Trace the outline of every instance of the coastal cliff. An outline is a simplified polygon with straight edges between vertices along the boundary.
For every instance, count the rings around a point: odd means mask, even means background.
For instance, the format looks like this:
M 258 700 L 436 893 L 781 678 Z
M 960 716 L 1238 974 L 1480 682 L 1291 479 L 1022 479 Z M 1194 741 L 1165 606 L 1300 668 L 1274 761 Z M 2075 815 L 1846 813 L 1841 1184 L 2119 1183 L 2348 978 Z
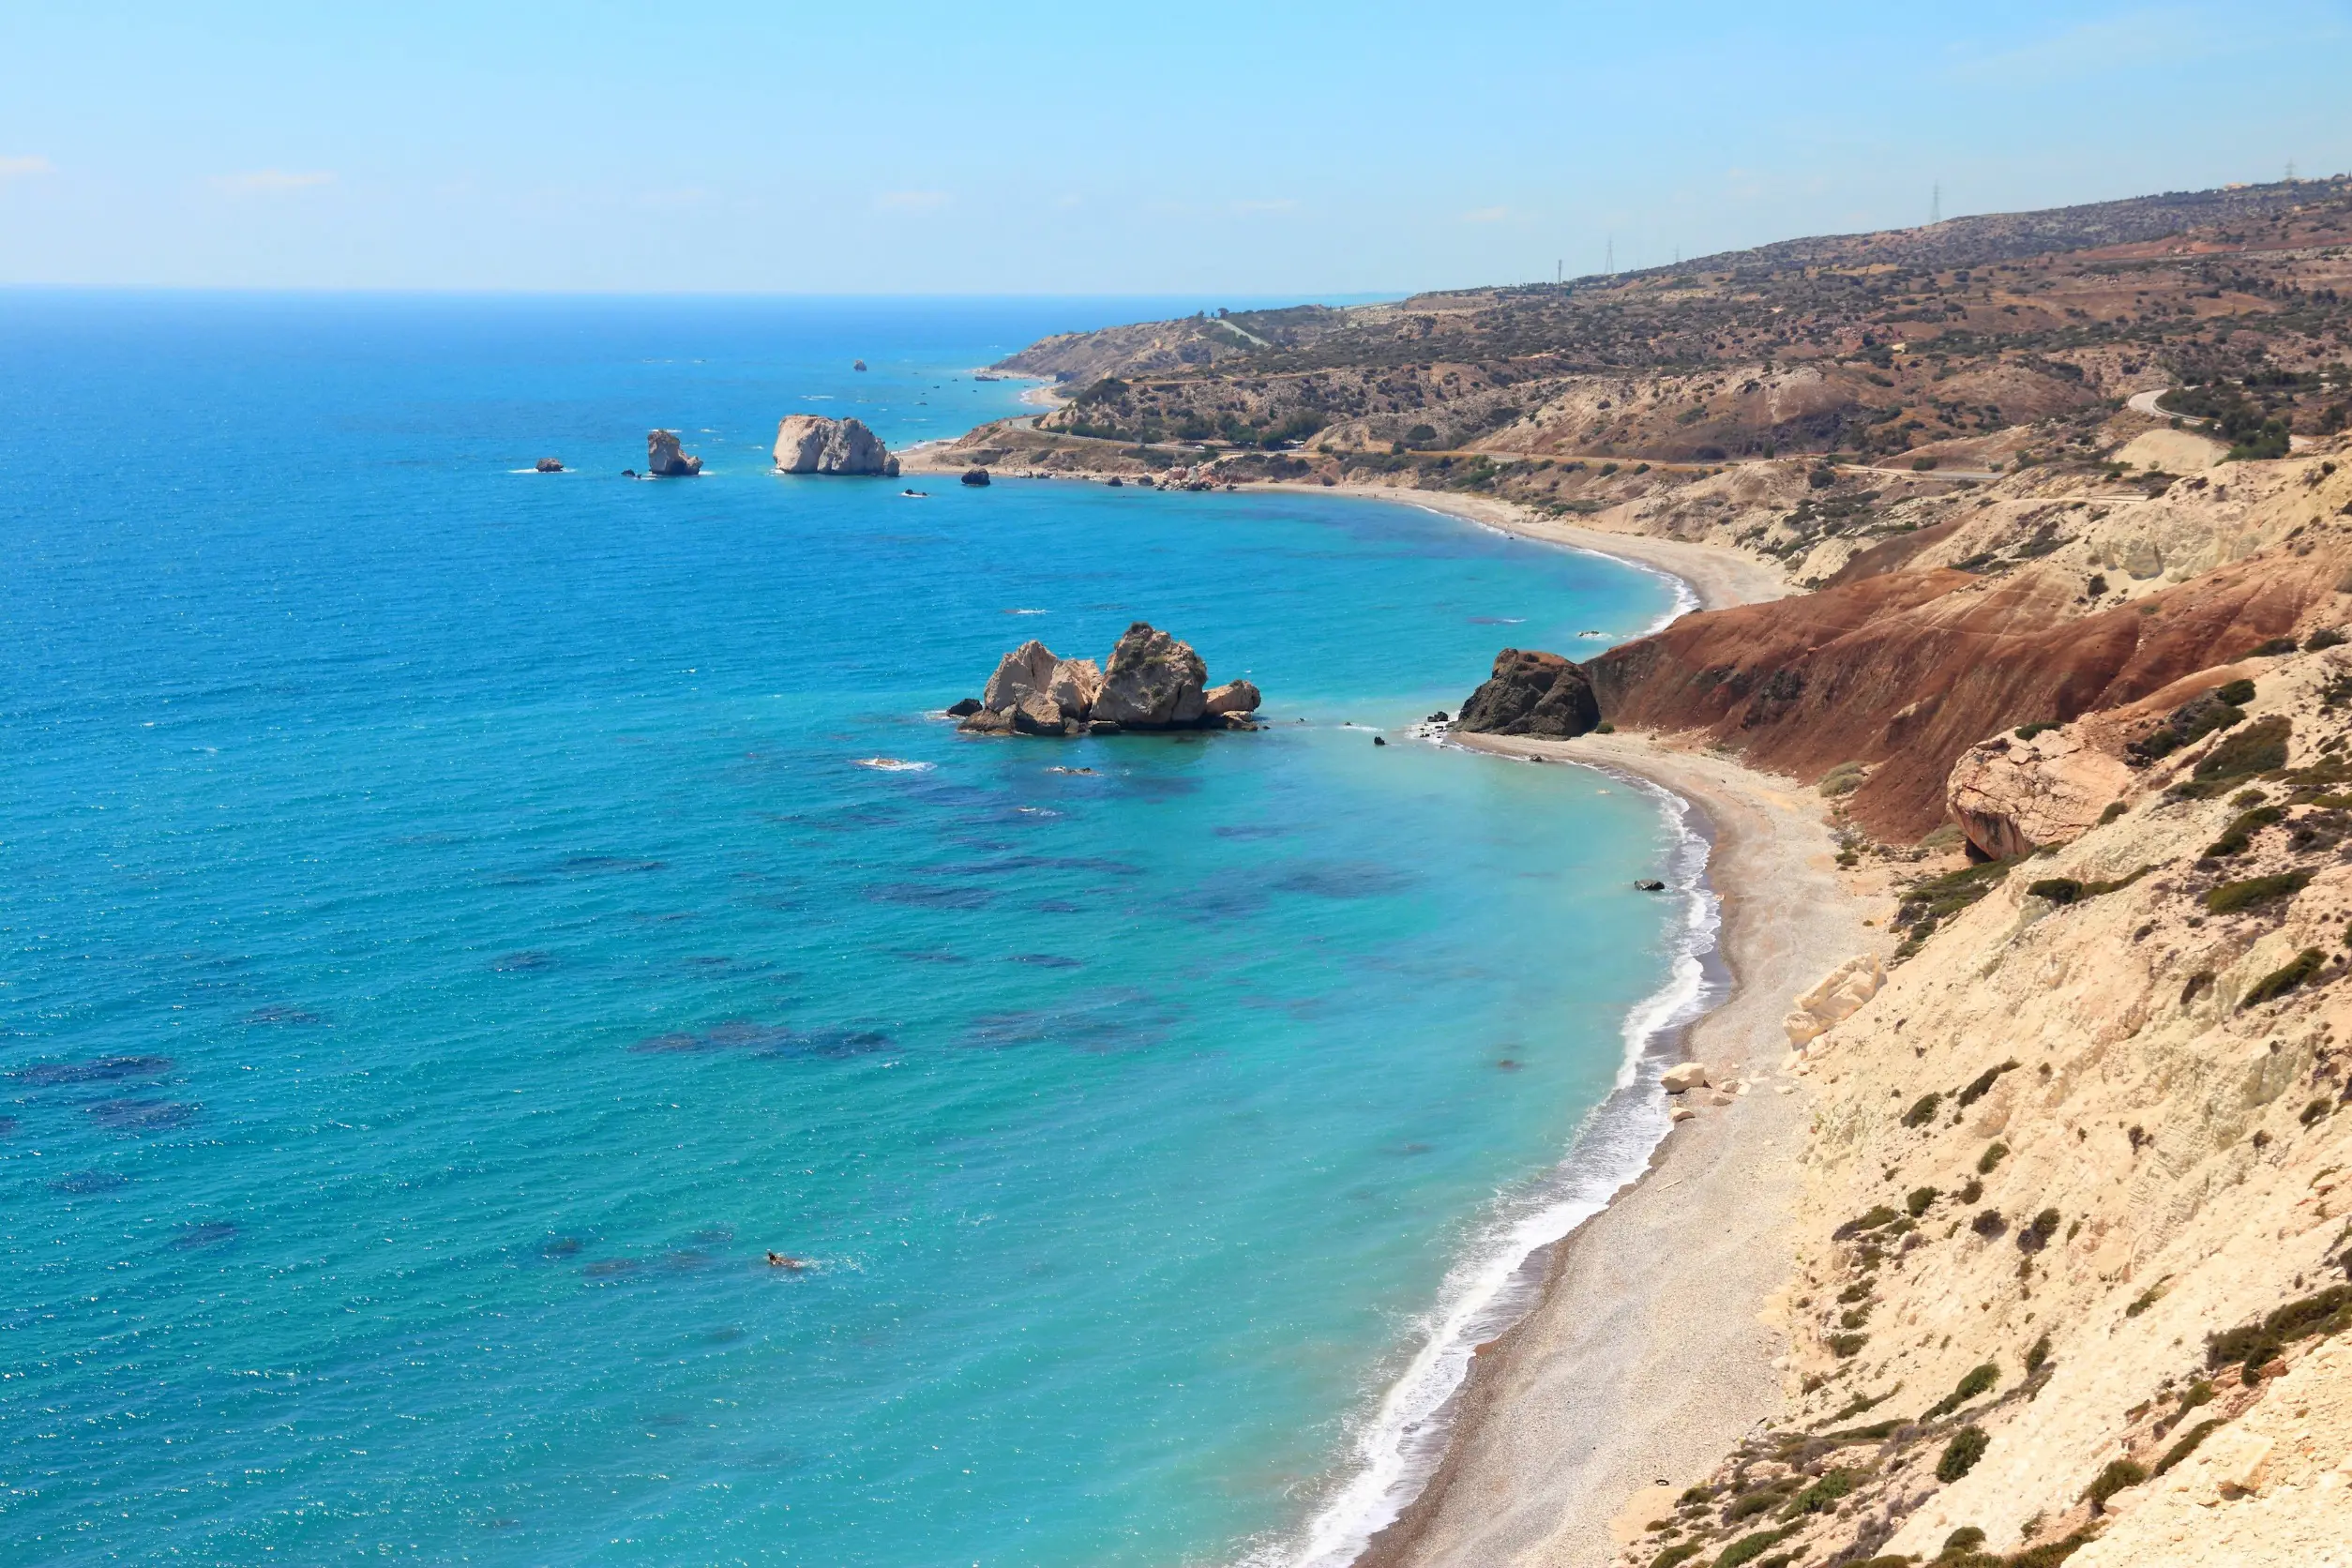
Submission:
M 1726 563 L 1702 610 L 1591 658 L 1504 648 L 1454 730 L 1468 745 L 1646 775 L 1708 811 L 1737 994 L 1692 1033 L 1697 1087 L 1682 1091 L 1652 1175 L 1548 1254 L 1539 1304 L 1474 1355 L 1443 1457 L 1361 1559 L 1364 1566 L 1620 1563 L 1624 1568 L 1939 1561 L 1959 1568 L 2322 1562 L 2352 1534 L 2352 181 L 2244 188 L 1784 245 L 1558 287 L 1465 291 L 1339 311 L 1247 312 L 1046 339 L 1006 366 L 1060 383 L 1048 413 L 983 428 L 930 460 L 1196 490 L 1275 483 L 1420 498 L 1518 532 L 1657 562 L 1680 551 Z

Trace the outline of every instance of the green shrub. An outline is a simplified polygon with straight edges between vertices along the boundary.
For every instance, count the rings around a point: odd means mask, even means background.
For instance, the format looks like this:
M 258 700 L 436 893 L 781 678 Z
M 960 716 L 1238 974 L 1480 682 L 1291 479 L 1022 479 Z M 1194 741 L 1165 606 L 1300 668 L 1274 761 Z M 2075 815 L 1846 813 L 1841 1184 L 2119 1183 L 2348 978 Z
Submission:
M 2314 632 L 2307 638 L 2302 645 L 2306 652 L 2315 652 L 2342 645 L 2347 641 L 2345 634 L 2338 628 L 2321 628 Z
M 2223 1425 L 2224 1422 L 2218 1419 L 2209 1419 L 2200 1423 L 2179 1438 L 2168 1448 L 2152 1471 L 2152 1476 L 2162 1476 L 2189 1455 L 2213 1432 Z
M 1827 1471 L 1791 1499 L 1782 1517 L 1794 1518 L 1827 1511 L 1852 1491 L 1857 1477 L 1855 1471 L 1843 1468 L 1835 1468 Z
M 2049 1543 L 2012 1555 L 2006 1560 L 2003 1568 L 2057 1568 L 2092 1538 L 2088 1530 L 2079 1530 L 2058 1542 Z
M 1946 1538 L 1941 1549 L 1944 1554 L 1973 1550 L 1983 1545 L 1987 1534 L 1982 1528 L 1970 1526 L 1955 1530 Z
M 1996 1141 L 1987 1147 L 1978 1161 L 1977 1169 L 1980 1174 L 1990 1174 L 2010 1151 L 2005 1142 Z
M 1981 1180 L 1972 1177 L 1957 1194 L 1958 1201 L 1964 1205 L 1973 1205 L 1983 1197 L 1983 1185 Z
M 2104 808 L 2099 820 L 2099 825 L 2105 825 L 2118 819 L 2126 813 L 2127 806 L 2124 801 L 2117 800 Z
M 1787 1496 L 1791 1488 L 1786 1485 L 1770 1485 L 1742 1494 L 1735 1499 L 1725 1510 L 1724 1520 L 1726 1524 L 1735 1523 L 1777 1507 Z
M 2021 741 L 2029 741 L 2041 733 L 2049 731 L 2062 727 L 2061 723 L 2055 721 L 2041 721 L 2019 726 L 2013 732 L 2016 738 Z
M 1958 1481 L 1970 1471 L 1982 1457 L 1989 1444 L 1989 1439 L 1980 1427 L 1972 1425 L 1963 1428 L 1952 1438 L 1939 1459 L 1936 1470 L 1937 1479 L 1947 1484 Z
M 1974 1233 L 1988 1240 L 1996 1238 L 2007 1229 L 2006 1220 L 1998 1209 L 1987 1208 L 1979 1212 L 1971 1221 L 1971 1229 Z
M 1849 1332 L 1828 1336 L 1825 1343 L 1839 1359 L 1847 1359 L 1858 1353 L 1867 1344 L 1869 1337 L 1866 1333 Z
M 1973 1368 L 1961 1379 L 1952 1391 L 1923 1413 L 1920 1420 L 1923 1423 L 1936 1420 L 1948 1414 L 1968 1400 L 1990 1390 L 1998 1383 L 1999 1376 L 1998 1364 L 1988 1362 Z
M 2079 880 L 2068 878 L 2052 878 L 2039 880 L 2029 884 L 2027 889 L 2028 896 L 2043 898 L 2056 905 L 2064 906 L 2078 902 L 2083 897 L 2085 884 Z
M 1866 764 L 1857 761 L 1839 764 L 1824 775 L 1817 787 L 1819 793 L 1826 797 L 1836 797 L 1850 793 L 1866 781 L 1867 774 Z
M 2217 1367 L 2236 1363 L 2252 1372 L 2274 1359 L 2285 1346 L 2310 1336 L 2337 1333 L 2352 1326 L 2352 1284 L 2342 1284 L 2284 1304 L 2261 1319 L 2208 1338 L 2209 1364 Z
M 2299 1114 L 2299 1119 L 2300 1124 L 2309 1127 L 2331 1113 L 2332 1108 L 2330 1101 L 2323 1097 L 2311 1100 Z
M 1792 1528 L 1753 1533 L 1733 1543 L 1715 1560 L 1714 1568 L 1735 1568 L 1753 1560 L 1796 1530 Z
M 2039 1372 L 2048 1362 L 2051 1349 L 2051 1335 L 2045 1332 L 2026 1353 L 2024 1364 L 2026 1373 L 2029 1376 Z
M 1864 1232 L 1877 1229 L 1892 1224 L 1901 1217 L 1897 1211 L 1884 1204 L 1876 1205 L 1863 1214 L 1842 1224 L 1832 1232 L 1834 1240 L 1847 1240 Z
M 2243 812 L 2227 825 L 2221 837 L 2203 852 L 2209 856 L 2229 856 L 2242 852 L 2249 847 L 2254 834 L 2262 828 L 2281 822 L 2286 816 L 2283 807 L 2267 806 Z
M 1960 1092 L 1957 1097 L 1957 1105 L 1962 1108 L 1968 1108 L 1987 1093 L 2000 1076 L 2018 1067 L 2020 1063 L 2015 1059 L 2011 1059 L 1997 1066 L 1987 1069 Z
M 1913 1218 L 1921 1217 L 1940 1195 L 1939 1189 L 1930 1185 L 1923 1185 L 1912 1190 L 1906 1198 L 1906 1208 Z
M 2021 1250 L 2031 1252 L 2042 1250 L 2058 1229 L 2062 1217 L 2056 1208 L 2046 1208 L 2036 1215 L 2034 1219 L 2018 1232 L 2017 1244 Z
M 2194 777 L 2207 786 L 2208 792 L 2217 792 L 2216 786 L 2286 766 L 2286 745 L 2290 731 L 2290 722 L 2285 716 L 2273 716 L 2257 721 L 2221 742 L 2193 771 Z
M 2146 1467 L 2127 1458 L 2118 1458 L 2106 1465 L 2084 1494 L 2095 1513 L 2103 1512 L 2105 1501 L 2118 1492 L 2141 1484 L 2149 1477 Z
M 2249 990 L 2239 1003 L 2240 1010 L 2265 1003 L 2298 988 L 2320 970 L 2327 958 L 2323 951 L 2314 947 L 2302 950 L 2293 960 L 2261 978 Z
M 1690 1541 L 1668 1547 L 1652 1560 L 1651 1568 L 1674 1568 L 1700 1553 L 1704 1548 L 1704 1542 Z
M 2220 884 L 2207 891 L 2203 901 L 2209 913 L 2222 914 L 2259 906 L 2298 893 L 2311 882 L 2311 874 L 2302 870 L 2254 878 Z
M 2254 700 L 2256 693 L 2254 683 L 2251 679 L 2239 678 L 2216 688 L 2214 695 L 2224 703 L 2241 707 Z
M 1915 1129 L 1923 1126 L 1932 1122 L 1942 1097 L 1939 1093 L 1931 1092 L 1913 1104 L 1901 1119 L 1903 1127 Z

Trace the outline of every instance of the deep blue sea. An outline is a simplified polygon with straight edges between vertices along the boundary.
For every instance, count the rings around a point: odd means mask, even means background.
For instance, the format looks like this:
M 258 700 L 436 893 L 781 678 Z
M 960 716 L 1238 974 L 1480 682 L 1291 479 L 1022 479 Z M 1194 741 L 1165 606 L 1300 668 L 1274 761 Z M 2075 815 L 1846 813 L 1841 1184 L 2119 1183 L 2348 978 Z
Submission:
M 1168 301 L 674 301 L 101 295 L 0 293 L 0 416 L 14 433 L 0 523 L 0 1560 L 25 1562 L 1149 1566 L 1339 1555 L 1392 1505 L 1468 1340 L 1505 1310 L 1513 1264 L 1636 1167 L 1662 1122 L 1628 1048 L 1694 993 L 1697 856 L 1671 802 L 1600 773 L 1500 761 L 1408 737 L 1409 724 L 1467 694 L 1502 644 L 1592 649 L 1671 611 L 1672 583 L 1396 505 L 1304 494 L 1164 494 L 1080 484 L 790 479 L 767 472 L 781 415 L 855 413 L 899 445 L 1014 412 L 1021 384 L 973 382 L 971 369 L 1048 331 L 1169 313 Z M 1140 617 L 1267 692 L 1265 732 L 1046 742 L 961 737 L 937 716 L 1025 637 L 1097 659 Z M 628 481 L 656 424 L 707 460 L 699 480 Z

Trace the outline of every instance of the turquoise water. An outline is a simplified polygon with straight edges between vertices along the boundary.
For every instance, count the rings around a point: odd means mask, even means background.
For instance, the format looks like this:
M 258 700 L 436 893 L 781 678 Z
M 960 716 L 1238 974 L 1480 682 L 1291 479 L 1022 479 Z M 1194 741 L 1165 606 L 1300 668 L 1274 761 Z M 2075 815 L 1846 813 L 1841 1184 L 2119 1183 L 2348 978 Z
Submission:
M 1695 869 L 1671 814 L 1621 780 L 1481 758 L 1407 739 L 1402 727 L 1467 692 L 1500 645 L 1639 631 L 1673 603 L 1661 580 L 1380 503 L 1003 482 L 987 490 L 771 476 L 764 449 L 782 413 L 856 411 L 901 444 L 1008 411 L 1020 387 L 956 374 L 1045 331 L 1157 312 L 1122 301 L 868 305 L 118 297 L 0 295 L 0 402 L 21 453 L 0 517 L 10 590 L 0 626 L 0 1105 L 1 1557 L 34 1562 L 320 1562 L 360 1555 L 474 1563 L 1155 1564 L 1290 1554 L 1381 1439 L 1381 1400 L 1529 1216 L 1557 1205 L 1570 1137 L 1621 1080 L 1627 1015 L 1688 965 L 1685 904 L 1631 891 L 1634 877 Z M 1024 636 L 1096 657 L 1144 616 L 1269 693 L 1267 732 L 1045 743 L 961 738 L 933 716 Z M 652 424 L 684 429 L 704 478 L 630 483 Z

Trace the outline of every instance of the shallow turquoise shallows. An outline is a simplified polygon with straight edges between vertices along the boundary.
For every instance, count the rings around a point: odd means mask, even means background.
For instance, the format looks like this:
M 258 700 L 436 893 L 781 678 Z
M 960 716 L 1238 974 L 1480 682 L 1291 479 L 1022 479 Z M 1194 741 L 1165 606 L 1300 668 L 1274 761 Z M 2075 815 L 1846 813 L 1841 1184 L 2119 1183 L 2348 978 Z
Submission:
M 20 1562 L 963 1565 L 1175 1565 L 1289 1552 L 1354 1473 L 1389 1389 L 1621 1079 L 1630 1014 L 1689 967 L 1687 904 L 1630 884 L 1692 870 L 1673 813 L 1622 780 L 1441 749 L 1404 730 L 1467 693 L 1502 644 L 1588 650 L 1650 626 L 1675 602 L 1661 579 L 1395 505 L 1330 497 L 774 476 L 765 451 L 784 413 L 856 413 L 900 445 L 1014 411 L 1021 388 L 969 370 L 1046 331 L 1165 311 L 1162 302 L 746 303 L 156 297 L 0 294 L 0 406 L 16 453 L 0 511 L 0 1559 Z M 1267 731 L 1048 743 L 960 737 L 936 716 L 1025 637 L 1097 659 L 1140 617 L 1268 693 Z M 657 424 L 708 460 L 700 480 L 627 481 Z

